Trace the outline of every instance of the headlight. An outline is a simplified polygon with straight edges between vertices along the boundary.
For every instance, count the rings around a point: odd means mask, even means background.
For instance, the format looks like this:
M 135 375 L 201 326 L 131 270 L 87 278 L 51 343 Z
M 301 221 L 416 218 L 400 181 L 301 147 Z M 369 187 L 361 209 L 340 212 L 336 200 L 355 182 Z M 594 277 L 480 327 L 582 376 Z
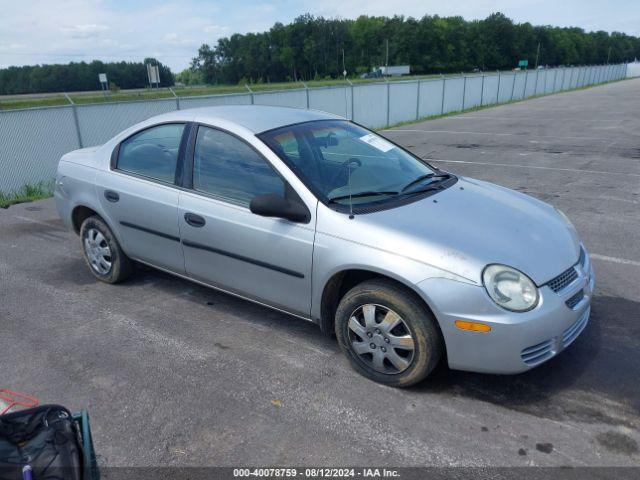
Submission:
M 491 264 L 486 267 L 483 272 L 483 283 L 488 294 L 498 305 L 508 310 L 521 312 L 530 310 L 537 305 L 539 296 L 537 287 L 525 274 L 513 268 L 504 265 L 496 264 Z

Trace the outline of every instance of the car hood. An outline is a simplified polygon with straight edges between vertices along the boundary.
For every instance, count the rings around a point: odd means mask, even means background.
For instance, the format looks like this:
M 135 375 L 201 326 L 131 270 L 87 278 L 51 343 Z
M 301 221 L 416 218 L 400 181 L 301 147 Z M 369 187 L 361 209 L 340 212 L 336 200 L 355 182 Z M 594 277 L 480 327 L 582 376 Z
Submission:
M 444 191 L 407 205 L 366 215 L 358 215 L 358 220 L 368 224 L 372 232 L 370 245 L 399 253 L 479 283 L 484 266 L 493 263 L 505 264 L 522 271 L 538 285 L 542 285 L 568 268 L 578 260 L 580 247 L 577 233 L 552 206 L 521 193 L 491 183 L 459 177 L 458 182 Z

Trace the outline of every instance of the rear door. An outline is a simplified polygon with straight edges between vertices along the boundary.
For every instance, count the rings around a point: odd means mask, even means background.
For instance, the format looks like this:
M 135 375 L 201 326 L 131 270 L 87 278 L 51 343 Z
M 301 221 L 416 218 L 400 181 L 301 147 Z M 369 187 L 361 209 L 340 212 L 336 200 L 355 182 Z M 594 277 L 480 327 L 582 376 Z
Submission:
M 183 135 L 186 143 L 186 123 L 169 123 L 150 127 L 127 138 L 115 149 L 110 170 L 99 173 L 96 182 L 98 196 L 112 226 L 116 230 L 123 249 L 130 257 L 177 273 L 184 273 L 184 258 L 181 245 L 178 221 L 178 204 L 179 194 L 176 185 L 176 173 L 184 148 Z
M 311 270 L 314 234 L 315 206 L 311 207 L 312 219 L 308 224 L 296 223 L 284 219 L 261 217 L 250 212 L 249 203 L 254 196 L 267 193 L 285 194 L 286 189 L 292 189 L 261 154 L 239 137 L 221 130 L 200 126 L 195 137 L 192 167 L 193 175 L 191 189 L 180 192 L 179 218 L 187 275 L 218 287 L 306 317 L 309 317 L 311 302 Z

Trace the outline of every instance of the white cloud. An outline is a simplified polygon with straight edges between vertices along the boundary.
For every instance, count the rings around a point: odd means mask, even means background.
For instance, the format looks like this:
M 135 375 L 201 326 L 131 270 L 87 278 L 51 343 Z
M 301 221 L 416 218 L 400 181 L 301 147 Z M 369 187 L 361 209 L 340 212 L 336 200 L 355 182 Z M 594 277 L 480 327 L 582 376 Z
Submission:
M 21 49 L 25 47 L 26 47 L 26 45 L 21 43 L 10 43 L 0 42 L 0 51 L 12 51 Z
M 208 34 L 212 34 L 222 36 L 229 34 L 231 30 L 229 26 L 221 25 L 205 25 L 202 30 L 206 33 Z
M 110 29 L 106 25 L 92 24 L 83 24 L 81 25 L 64 26 L 60 27 L 60 31 L 66 34 L 69 34 L 72 38 L 76 38 L 80 39 L 94 37 Z
M 528 21 L 534 24 L 570 25 L 592 30 L 617 30 L 636 35 L 640 34 L 640 3 L 636 0 L 610 0 L 606 2 L 591 0 L 453 0 L 445 2 L 438 0 L 324 0 L 320 2 L 308 0 L 164 0 L 134 2 L 119 0 L 89 2 L 85 0 L 21 0 L 17 2 L 2 1 L 2 13 L 0 17 L 0 64 L 17 65 L 99 59 L 107 61 L 126 60 L 140 60 L 153 55 L 176 71 L 186 68 L 202 43 L 214 44 L 220 37 L 236 33 L 267 31 L 276 21 L 287 23 L 299 15 L 309 12 L 317 16 L 355 18 L 360 15 L 401 15 L 419 17 L 427 14 L 460 15 L 468 19 L 483 18 L 495 11 L 501 11 L 518 22 Z

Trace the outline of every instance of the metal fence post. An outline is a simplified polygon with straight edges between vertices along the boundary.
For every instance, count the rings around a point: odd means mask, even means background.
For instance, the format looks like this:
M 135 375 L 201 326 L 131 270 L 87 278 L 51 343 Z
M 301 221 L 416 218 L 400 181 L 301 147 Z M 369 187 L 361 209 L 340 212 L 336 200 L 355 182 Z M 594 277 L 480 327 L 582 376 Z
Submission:
M 569 78 L 567 90 L 571 90 L 572 86 L 573 78 L 573 67 L 570 67 L 569 70 L 570 73 Z
M 536 96 L 537 94 L 537 89 L 539 73 L 540 70 L 538 69 L 536 69 L 536 77 L 534 87 L 534 92 L 533 96 Z
M 444 113 L 444 106 L 445 96 L 446 82 L 446 78 L 443 74 L 442 76 L 442 82 L 443 82 L 442 86 L 442 90 L 441 109 L 441 115 L 445 114 Z
M 250 87 L 245 82 L 245 87 L 250 93 L 250 100 L 252 106 L 254 103 L 254 93 Z
M 351 105 L 351 119 L 353 122 L 354 118 L 354 87 L 353 83 L 350 82 Z
M 466 110 L 465 109 L 465 104 L 466 90 L 467 76 L 461 73 L 463 76 L 463 83 L 462 102 L 462 111 Z
M 83 144 L 77 112 L 77 107 L 75 103 L 65 91 L 64 93 L 65 97 L 71 105 L 74 122 L 76 131 L 79 148 L 83 148 Z
M 417 121 L 420 117 L 420 83 L 421 83 L 419 79 L 418 78 L 417 85 L 417 91 L 416 110 L 416 119 Z
M 499 97 L 501 81 L 501 75 L 499 71 L 499 70 L 497 71 L 498 77 L 498 83 L 496 97 L 496 104 L 499 103 Z
M 390 83 L 386 77 L 385 78 L 385 79 L 387 83 L 387 105 L 386 124 L 388 128 L 390 125 Z
M 554 94 L 557 90 L 556 91 L 557 85 L 557 74 L 558 70 L 556 67 L 554 70 L 553 90 Z
M 309 99 L 309 90 L 307 85 L 304 81 L 300 80 L 303 85 L 305 89 L 306 95 L 306 109 L 309 109 L 310 104 Z
M 176 100 L 176 109 L 179 110 L 180 110 L 180 100 L 178 96 L 176 94 L 174 90 L 170 87 L 168 87 L 170 91 L 173 95 Z
M 480 105 L 482 108 L 483 104 L 484 88 L 485 75 L 483 71 L 482 77 L 481 88 L 481 92 Z
M 351 98 L 350 99 L 350 103 L 351 111 L 350 118 L 353 122 L 354 116 L 354 86 L 352 82 L 347 78 L 345 78 L 349 85 Z M 348 112 L 347 97 L 347 90 L 345 86 L 345 103 L 346 117 L 349 118 Z
M 577 86 L 582 87 L 582 81 L 583 67 L 578 67 L 578 77 Z
M 512 102 L 513 101 L 513 97 L 517 75 L 514 71 L 513 76 L 512 87 L 511 91 L 510 100 L 508 101 Z
M 528 80 L 528 70 L 525 70 L 525 78 L 523 90 L 522 99 L 525 99 L 526 97 L 526 91 Z

